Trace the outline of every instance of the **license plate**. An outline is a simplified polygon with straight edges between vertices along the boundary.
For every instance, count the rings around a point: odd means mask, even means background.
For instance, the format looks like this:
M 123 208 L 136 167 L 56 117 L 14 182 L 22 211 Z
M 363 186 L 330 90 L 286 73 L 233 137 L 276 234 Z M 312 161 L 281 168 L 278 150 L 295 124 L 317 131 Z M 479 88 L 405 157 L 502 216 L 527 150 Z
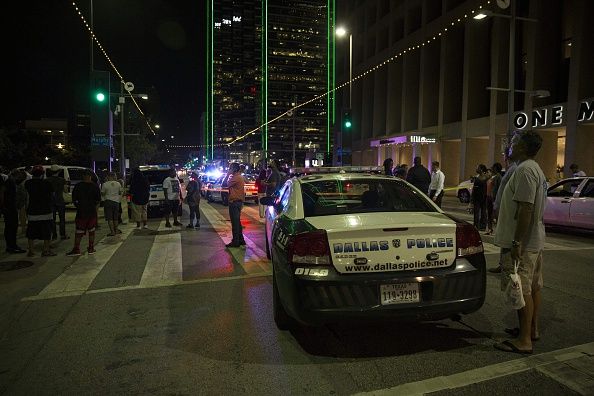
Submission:
M 380 285 L 380 300 L 382 305 L 388 305 L 406 303 L 419 302 L 420 300 L 419 283 L 400 283 L 396 284 Z
M 149 206 L 159 206 L 159 201 L 149 201 Z

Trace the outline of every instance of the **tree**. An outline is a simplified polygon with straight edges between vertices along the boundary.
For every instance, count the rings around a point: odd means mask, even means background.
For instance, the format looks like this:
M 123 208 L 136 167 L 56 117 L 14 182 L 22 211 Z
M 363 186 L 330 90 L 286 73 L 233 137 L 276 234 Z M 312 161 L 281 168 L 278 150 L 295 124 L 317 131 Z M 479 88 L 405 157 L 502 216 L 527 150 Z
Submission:
M 140 135 L 136 136 L 126 136 L 124 145 L 126 158 L 130 159 L 130 168 L 150 163 L 157 154 L 157 148 L 155 144 L 149 141 L 146 135 Z M 119 156 L 120 150 L 120 143 L 119 138 L 114 140 L 114 148 L 117 156 Z

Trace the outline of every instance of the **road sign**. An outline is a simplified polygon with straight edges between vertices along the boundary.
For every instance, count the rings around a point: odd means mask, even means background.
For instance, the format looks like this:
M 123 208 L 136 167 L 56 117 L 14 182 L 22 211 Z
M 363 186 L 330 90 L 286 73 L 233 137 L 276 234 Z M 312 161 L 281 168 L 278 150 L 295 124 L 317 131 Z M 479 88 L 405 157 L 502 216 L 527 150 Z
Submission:
M 131 82 L 126 82 L 124 85 L 124 89 L 128 92 L 132 92 L 134 89 L 134 84 Z

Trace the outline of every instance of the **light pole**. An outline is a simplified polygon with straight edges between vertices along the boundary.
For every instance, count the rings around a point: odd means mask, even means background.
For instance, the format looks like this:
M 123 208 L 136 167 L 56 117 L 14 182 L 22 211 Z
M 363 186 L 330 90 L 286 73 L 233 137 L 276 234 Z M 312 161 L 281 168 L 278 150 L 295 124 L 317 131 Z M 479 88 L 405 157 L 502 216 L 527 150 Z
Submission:
M 348 103 L 349 109 L 352 109 L 352 46 L 353 42 L 352 37 L 352 33 L 348 33 L 349 35 L 349 78 L 348 76 L 349 94 Z M 341 125 L 339 137 L 340 147 L 339 145 L 340 153 L 340 165 L 344 164 L 343 133 L 344 125 Z M 335 31 L 336 36 L 340 38 L 346 36 L 347 30 L 343 27 L 337 27 Z
M 527 91 L 515 89 L 515 47 L 516 25 L 516 20 L 535 22 L 538 20 L 531 18 L 517 17 L 515 0 L 498 0 L 497 2 L 500 8 L 504 9 L 510 7 L 510 15 L 501 14 L 497 14 L 487 10 L 483 10 L 472 18 L 480 20 L 490 17 L 500 17 L 510 19 L 509 40 L 508 73 L 508 89 L 503 88 L 487 87 L 487 89 L 506 91 L 508 92 L 507 115 L 507 134 L 508 142 L 510 141 L 514 130 L 513 120 L 513 116 L 515 105 L 515 93 L 520 92 L 533 94 L 533 96 L 542 97 L 549 96 L 539 94 L 546 91 Z

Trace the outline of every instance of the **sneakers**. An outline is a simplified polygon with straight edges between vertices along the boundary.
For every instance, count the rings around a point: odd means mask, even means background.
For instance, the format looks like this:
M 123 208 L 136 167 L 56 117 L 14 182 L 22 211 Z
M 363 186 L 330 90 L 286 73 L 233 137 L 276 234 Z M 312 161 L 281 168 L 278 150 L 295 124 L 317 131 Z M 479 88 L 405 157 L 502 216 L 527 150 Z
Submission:
M 72 257 L 76 256 L 80 256 L 81 255 L 80 250 L 76 249 L 72 249 L 71 251 L 66 254 L 66 256 Z
M 165 227 L 170 228 L 172 227 L 171 223 L 167 222 L 165 225 Z
M 142 229 L 143 228 L 144 229 L 148 229 L 149 228 L 148 225 L 143 225 Z
M 185 227 L 189 229 L 194 229 L 194 226 L 192 224 L 189 224 Z
M 93 248 L 95 247 L 90 247 L 87 249 L 87 253 L 90 255 L 92 255 L 97 251 Z
M 177 221 L 176 221 L 172 224 L 175 226 L 182 226 L 182 223 L 181 223 Z

